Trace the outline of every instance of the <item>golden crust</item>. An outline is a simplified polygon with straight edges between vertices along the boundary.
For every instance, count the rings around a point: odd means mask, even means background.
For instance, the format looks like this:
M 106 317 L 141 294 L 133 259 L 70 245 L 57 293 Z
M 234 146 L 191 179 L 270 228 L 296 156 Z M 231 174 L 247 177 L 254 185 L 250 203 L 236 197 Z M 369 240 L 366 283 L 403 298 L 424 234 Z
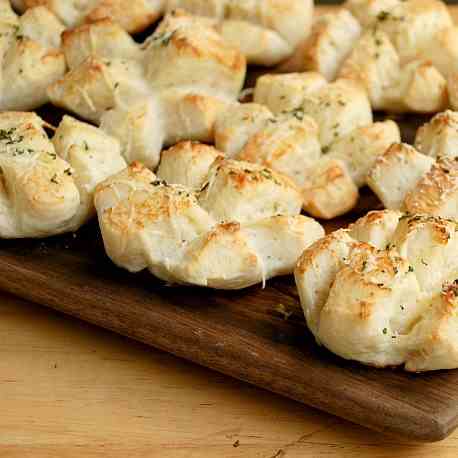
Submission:
M 268 120 L 273 118 L 272 114 L 266 106 L 256 103 L 244 103 L 242 104 L 234 104 L 227 107 L 216 120 L 214 133 L 215 145 L 218 149 L 224 152 L 228 157 L 232 157 L 239 153 L 250 139 L 254 135 L 262 129 Z
M 406 2 L 401 2 L 389 11 L 380 13 L 377 18 L 377 27 L 387 33 L 398 52 L 402 63 L 406 63 L 420 55 L 424 47 L 434 36 L 440 30 L 452 26 L 452 20 L 446 5 L 441 0 L 410 0 Z
M 140 48 L 125 30 L 122 29 L 120 25 L 108 18 L 104 18 L 88 24 L 84 24 L 75 28 L 65 30 L 62 34 L 62 48 L 65 54 L 68 66 L 72 69 L 78 66 L 87 58 L 94 55 L 100 58 L 104 58 L 108 59 L 115 58 L 132 59 L 136 60 L 142 58 L 142 53 Z
M 238 289 L 263 281 L 275 275 L 290 273 L 301 251 L 324 233 L 320 225 L 309 218 L 299 216 L 301 196 L 289 180 L 265 168 L 251 164 L 224 159 L 209 146 L 183 142 L 164 153 L 163 161 L 171 161 L 175 167 L 182 167 L 183 158 L 197 171 L 199 181 L 207 168 L 206 184 L 197 194 L 189 188 L 178 184 L 169 184 L 161 180 L 166 165 L 160 165 L 158 178 L 144 166 L 135 162 L 125 170 L 109 178 L 96 188 L 95 201 L 106 250 L 115 263 L 131 271 L 137 271 L 147 268 L 155 275 L 167 281 L 226 289 Z
M 264 0 L 261 7 L 257 2 L 246 2 L 239 0 L 232 1 L 182 0 L 169 0 L 167 10 L 171 11 L 181 9 L 193 15 L 210 17 L 216 21 L 218 29 L 227 40 L 243 52 L 251 64 L 265 65 L 269 66 L 277 64 L 291 55 L 295 47 L 306 39 L 310 31 L 313 12 L 313 2 L 309 0 Z
M 415 147 L 422 153 L 437 158 L 444 157 L 456 157 L 458 153 L 457 149 L 458 145 L 458 113 L 448 110 L 434 116 L 431 120 L 420 127 L 417 131 L 415 139 Z
M 239 50 L 228 45 L 223 39 L 220 34 L 203 19 L 188 17 L 183 12 L 177 11 L 166 16 L 152 36 L 148 43 L 145 53 L 146 65 L 146 77 L 155 87 L 161 89 L 174 86 L 205 86 L 231 98 L 236 97 L 241 89 L 244 81 L 246 69 L 246 60 Z
M 404 203 L 407 193 L 416 187 L 418 182 L 434 163 L 433 159 L 417 152 L 412 146 L 402 143 L 395 143 L 389 147 L 387 151 L 376 159 L 375 163 L 368 174 L 367 181 L 368 185 L 380 199 L 386 208 L 399 210 L 404 208 Z
M 236 157 L 240 160 L 261 164 L 289 177 L 299 186 L 303 186 L 306 179 L 307 171 L 321 156 L 321 149 L 318 139 L 318 125 L 312 119 L 297 112 L 296 116 L 288 115 L 278 118 L 271 118 L 264 127 L 248 140 L 243 149 Z
M 348 230 L 344 229 L 339 229 L 341 230 L 334 231 L 324 237 L 319 239 L 303 252 L 296 265 L 296 274 L 304 274 L 309 268 L 313 266 L 314 259 L 321 253 L 331 250 L 334 256 L 335 252 L 333 246 L 336 242 L 344 244 L 353 243 L 355 242 L 350 236 Z M 346 256 L 335 255 L 334 257 L 341 259 L 341 262 L 345 262 Z
M 412 191 L 407 194 L 405 201 L 405 205 L 408 212 L 435 215 L 452 218 L 457 217 L 455 204 L 450 205 L 450 202 L 455 203 L 458 198 L 458 160 L 455 158 L 444 158 L 438 160 L 420 181 Z
M 114 22 L 119 23 L 124 29 L 130 33 L 137 33 L 142 31 L 155 22 L 161 16 L 164 0 L 151 1 L 143 0 L 130 0 L 126 2 L 126 0 L 101 0 L 96 7 L 89 11 L 84 20 L 87 22 L 91 22 L 106 18 L 110 18 Z
M 410 213 L 434 215 L 453 219 L 457 218 L 458 184 L 458 163 L 454 154 L 454 148 L 456 133 L 454 122 L 453 113 L 446 112 L 436 116 L 428 123 L 422 126 L 417 133 L 416 144 L 425 154 L 421 154 L 412 147 L 404 144 L 394 144 L 378 159 L 368 175 L 368 183 L 372 190 L 379 196 L 386 208 L 397 209 L 404 209 Z M 436 162 L 432 157 L 437 157 Z
M 343 9 L 336 13 L 331 13 L 318 17 L 315 22 L 310 36 L 305 47 L 306 50 L 303 59 L 303 69 L 308 70 L 316 71 L 323 74 L 329 82 L 335 79 L 338 69 L 352 48 L 361 33 L 361 29 L 357 20 L 346 10 Z
M 312 94 L 318 89 L 326 85 L 326 80 L 319 72 L 306 72 L 302 73 L 265 74 L 257 78 L 253 96 L 254 103 L 266 105 L 272 112 L 276 114 L 297 109 L 301 104 L 306 94 Z
M 46 90 L 47 86 L 55 81 L 64 74 L 66 67 L 64 54 L 57 48 L 60 44 L 60 32 L 63 27 L 51 13 L 42 7 L 39 7 L 29 11 L 21 17 L 16 17 L 14 12 L 10 11 L 11 17 L 6 17 L 0 38 L 0 51 L 2 55 L 2 83 L 0 87 L 0 110 L 28 110 L 37 108 L 48 101 Z
M 331 219 L 347 212 L 355 206 L 359 196 L 358 189 L 349 174 L 343 162 L 333 159 L 321 160 L 317 165 L 311 167 L 303 188 L 304 201 L 303 208 L 310 214 L 315 217 L 327 219 Z
M 157 166 L 162 145 L 172 145 L 183 140 L 214 142 L 216 120 L 231 104 L 235 104 L 245 77 L 246 63 L 240 51 L 228 45 L 216 30 L 213 21 L 207 18 L 190 16 L 181 11 L 175 11 L 165 16 L 152 35 L 141 47 L 117 24 L 107 17 L 90 24 L 83 24 L 65 33 L 63 38 L 64 48 L 71 71 L 47 89 L 47 94 L 53 103 L 97 124 L 120 141 L 127 161 L 139 160 L 151 167 Z
M 456 327 L 458 323 L 456 309 L 458 262 L 455 255 L 458 239 L 455 222 L 436 217 L 417 215 L 402 215 L 386 212 L 372 212 L 356 223 L 358 230 L 352 227 L 350 231 L 339 230 L 316 242 L 302 254 L 295 271 L 296 282 L 307 323 L 318 342 L 340 356 L 377 367 L 399 365 L 410 371 L 445 369 L 458 367 L 458 346 Z M 366 243 L 361 243 L 349 236 L 368 238 L 375 228 L 381 228 L 387 244 L 378 248 Z M 381 243 L 383 237 L 379 235 L 372 240 Z
M 94 138 L 99 136 L 99 142 L 94 142 L 88 139 L 87 150 L 82 155 L 74 154 L 73 149 L 69 154 L 60 147 L 56 150 L 43 129 L 44 122 L 34 113 L 7 112 L 0 114 L 0 167 L 2 171 L 2 186 L 0 200 L 0 238 L 44 237 L 74 230 L 81 226 L 93 213 L 91 194 L 95 185 L 93 180 L 101 179 L 125 166 L 119 151 L 106 150 L 99 148 L 101 141 L 106 138 L 107 143 L 116 142 L 94 127 L 79 123 L 79 129 L 92 129 L 97 132 L 91 132 Z M 71 132 L 65 133 L 58 127 L 59 136 L 68 136 L 68 145 L 71 149 L 75 144 Z M 93 160 L 83 159 L 87 155 L 95 156 Z
M 72 27 L 83 22 L 89 22 L 107 18 L 120 24 L 124 29 L 130 33 L 135 33 L 140 32 L 156 21 L 162 13 L 164 6 L 164 0 L 102 0 L 77 2 L 74 0 L 23 0 L 25 8 L 31 8 L 38 5 L 46 6 L 50 10 L 54 12 L 60 19 L 64 23 L 68 26 Z
M 187 141 L 183 141 L 162 152 L 160 164 L 157 173 L 158 178 L 172 184 L 179 184 L 185 186 L 190 189 L 199 190 L 203 187 L 208 176 L 209 170 L 214 161 L 222 157 L 222 153 L 211 146 L 196 142 Z
M 313 72 L 303 74 L 265 75 L 257 81 L 258 98 L 267 102 L 277 112 L 280 106 L 292 106 L 294 99 L 300 106 L 274 115 L 264 106 L 256 103 L 233 105 L 217 120 L 215 132 L 216 146 L 238 159 L 260 164 L 268 167 L 291 178 L 304 191 L 304 208 L 315 216 L 326 218 L 345 213 L 355 205 L 358 194 L 357 188 L 365 183 L 368 171 L 378 156 L 394 141 L 399 141 L 399 129 L 394 122 L 372 123 L 372 115 L 368 99 L 363 89 L 357 84 L 348 80 L 341 80 L 327 84 L 324 78 Z M 330 167 L 330 159 L 340 162 L 334 167 Z M 278 103 L 285 96 L 284 105 Z M 327 173 L 322 171 L 329 167 Z

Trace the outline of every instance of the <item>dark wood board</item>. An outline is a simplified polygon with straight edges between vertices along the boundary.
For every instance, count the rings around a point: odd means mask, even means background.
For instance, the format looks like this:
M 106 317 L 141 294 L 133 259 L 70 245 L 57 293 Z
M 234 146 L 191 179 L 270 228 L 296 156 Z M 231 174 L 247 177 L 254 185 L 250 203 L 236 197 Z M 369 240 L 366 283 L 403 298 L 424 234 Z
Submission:
M 200 288 L 167 286 L 147 273 L 133 275 L 115 267 L 106 256 L 96 222 L 92 222 L 77 233 L 43 240 L 0 241 L 0 289 L 130 337 L 223 373 L 323 410 L 376 430 L 420 441 L 437 441 L 448 435 L 458 425 L 458 371 L 444 371 L 421 375 L 404 373 L 400 370 L 383 370 L 370 368 L 340 359 L 317 345 L 306 327 L 292 277 L 270 280 L 265 290 L 258 286 L 236 292 L 214 291 Z M 352 215 L 327 224 L 328 230 L 341 227 L 369 208 L 377 208 L 378 202 L 367 190 L 363 195 L 358 209 Z M 413 118 L 403 123 L 404 139 L 411 141 L 415 126 L 425 119 Z M 45 111 L 46 119 L 57 124 L 60 113 Z
M 101 326 L 221 372 L 377 430 L 420 441 L 435 441 L 443 438 L 456 427 L 458 420 L 458 371 L 446 371 L 421 375 L 404 373 L 399 370 L 380 370 L 345 361 L 318 347 L 306 327 L 292 278 L 288 277 L 271 280 L 264 290 L 259 286 L 236 292 L 215 291 L 199 288 L 166 286 L 148 273 L 133 275 L 115 267 L 105 255 L 97 224 L 93 222 L 74 235 L 56 237 L 42 241 L 0 241 L 0 289 Z M 336 221 L 334 227 L 342 225 L 344 221 Z

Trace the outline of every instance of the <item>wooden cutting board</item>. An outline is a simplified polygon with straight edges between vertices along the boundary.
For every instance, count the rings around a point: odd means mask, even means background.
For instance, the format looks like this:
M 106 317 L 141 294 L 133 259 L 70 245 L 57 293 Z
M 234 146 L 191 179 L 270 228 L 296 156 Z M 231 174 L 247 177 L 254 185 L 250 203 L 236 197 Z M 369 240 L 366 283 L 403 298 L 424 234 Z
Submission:
M 264 290 L 259 285 L 242 291 L 228 292 L 189 287 L 169 287 L 147 273 L 133 275 L 115 267 L 106 256 L 97 223 L 93 222 L 76 233 L 43 240 L 0 241 L 0 288 L 21 297 L 44 305 L 119 333 L 234 377 L 377 430 L 420 441 L 433 441 L 445 438 L 458 424 L 458 370 L 419 375 L 405 373 L 399 370 L 377 370 L 340 359 L 316 344 L 305 323 L 292 277 L 270 280 Z M 349 216 L 327 223 L 327 231 L 344 226 L 361 214 L 379 205 L 377 199 L 367 191 L 362 194 L 358 208 Z M 426 119 L 418 117 L 401 120 L 404 139 L 411 142 L 417 126 Z M 56 125 L 62 113 L 44 108 L 39 114 Z

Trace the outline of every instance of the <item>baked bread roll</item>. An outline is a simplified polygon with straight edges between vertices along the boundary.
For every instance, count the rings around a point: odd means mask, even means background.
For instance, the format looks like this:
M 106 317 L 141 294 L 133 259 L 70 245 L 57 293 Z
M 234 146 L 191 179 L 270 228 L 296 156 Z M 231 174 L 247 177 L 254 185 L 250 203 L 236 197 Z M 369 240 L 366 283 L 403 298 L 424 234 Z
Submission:
M 165 17 L 151 37 L 142 45 L 137 45 L 120 26 L 107 19 L 83 25 L 75 29 L 66 31 L 63 37 L 63 48 L 71 69 L 64 77 L 48 88 L 48 95 L 53 103 L 99 125 L 109 134 L 118 138 L 121 143 L 123 154 L 128 162 L 137 160 L 152 168 L 158 165 L 161 150 L 164 145 L 172 145 L 183 140 L 213 142 L 215 123 L 220 114 L 234 104 L 243 85 L 247 65 L 242 54 L 227 44 L 217 32 L 211 19 L 200 17 L 192 17 L 180 11 L 175 11 Z
M 313 93 L 326 85 L 327 81 L 319 72 L 312 72 L 277 74 L 266 74 L 257 78 L 253 96 L 253 101 L 258 104 L 265 105 L 276 114 L 286 111 L 290 111 L 295 109 L 301 105 L 306 95 Z
M 309 45 L 296 53 L 306 56 L 307 65 L 288 67 L 298 70 L 306 68 L 319 71 L 331 81 L 336 78 L 352 80 L 363 86 L 367 92 L 372 106 L 376 110 L 383 110 L 393 112 L 407 112 L 434 113 L 445 109 L 448 104 L 448 92 L 454 92 L 454 81 L 452 77 L 456 72 L 455 48 L 454 44 L 458 36 L 449 13 L 445 4 L 439 0 L 347 0 L 342 11 L 318 18 L 311 36 L 316 38 Z M 359 32 L 352 33 L 348 31 L 350 16 L 359 28 Z M 290 61 L 296 63 L 300 60 L 297 55 Z
M 29 10 L 23 15 L 19 17 L 13 12 L 7 0 L 2 0 L 0 11 L 0 55 L 1 61 L 0 110 L 29 110 L 37 108 L 48 101 L 46 90 L 47 86 L 61 77 L 65 72 L 66 67 L 64 55 L 60 50 L 60 35 L 64 28 L 57 18 L 48 10 L 44 7 L 39 6 Z
M 386 208 L 396 210 L 404 210 L 404 204 L 407 193 L 414 189 L 418 182 L 431 168 L 434 163 L 434 159 L 428 156 L 421 154 L 411 146 L 403 143 L 395 143 L 382 155 L 376 160 L 374 165 L 369 172 L 367 180 L 369 186 L 382 202 Z
M 104 133 L 98 128 L 65 116 L 56 131 L 52 140 L 49 140 L 43 128 L 44 122 L 35 113 L 3 112 L 0 116 L 0 210 L 0 238 L 44 237 L 76 230 L 94 214 L 92 199 L 93 192 L 97 183 L 124 168 L 126 164 L 121 155 L 118 141 Z
M 303 187 L 304 202 L 303 207 L 308 213 L 316 217 L 326 219 L 330 219 L 343 214 L 351 210 L 356 205 L 359 196 L 357 187 L 351 177 L 344 163 L 338 160 L 325 157 L 310 168 Z
M 204 186 L 208 178 L 210 169 L 217 159 L 219 164 L 219 159 L 224 157 L 223 154 L 211 146 L 195 142 L 188 141 L 181 142 L 163 152 L 161 156 L 160 164 L 156 172 L 158 179 L 163 180 L 168 183 L 175 184 L 179 184 L 194 191 L 200 191 Z
M 435 158 L 448 157 L 455 158 L 458 154 L 458 113 L 450 110 L 448 110 L 434 116 L 430 121 L 426 123 L 417 130 L 415 141 L 415 148 L 420 152 Z
M 322 227 L 312 219 L 300 215 L 301 197 L 295 186 L 287 179 L 266 168 L 247 163 L 225 159 L 214 148 L 191 142 L 182 142 L 164 153 L 157 176 L 138 162 L 98 185 L 95 201 L 107 255 L 118 265 L 134 272 L 147 268 L 155 275 L 167 282 L 205 286 L 222 289 L 239 289 L 264 281 L 272 276 L 290 273 L 302 249 L 324 234 Z M 183 171 L 182 166 L 190 166 Z
M 437 124 L 442 119 L 438 117 L 419 130 L 419 138 L 427 138 L 428 143 L 419 143 L 429 155 L 421 154 L 411 146 L 404 144 L 394 144 L 381 156 L 377 159 L 368 176 L 368 185 L 380 199 L 386 208 L 431 215 L 454 219 L 458 218 L 458 164 L 453 154 L 437 154 L 440 149 L 435 149 L 436 145 L 441 145 L 440 136 L 437 143 L 433 141 L 428 130 L 437 128 Z M 435 131 L 442 135 L 441 130 Z M 437 161 L 432 156 L 437 155 Z M 444 124 L 445 130 L 448 124 Z
M 400 1 L 396 6 L 388 11 L 382 10 L 377 17 L 377 27 L 387 33 L 399 54 L 401 62 L 408 62 L 416 58 L 439 31 L 451 27 L 453 23 L 447 7 L 441 0 L 409 0 L 404 2 Z
M 430 61 L 446 78 L 457 71 L 458 71 L 458 28 L 453 26 L 438 30 L 431 39 L 427 42 L 422 50 L 422 57 L 425 59 Z
M 350 52 L 357 41 L 361 33 L 361 27 L 358 21 L 347 10 L 343 9 L 335 13 L 330 13 L 319 16 L 315 19 L 311 34 L 304 48 L 305 50 L 301 70 L 320 72 L 328 81 L 332 81 L 336 78 L 338 70 L 343 62 Z
M 367 28 L 376 25 L 380 17 L 386 13 L 390 13 L 396 6 L 400 4 L 402 0 L 347 0 L 344 5 L 360 23 L 365 28 Z
M 130 33 L 140 32 L 156 21 L 162 13 L 165 5 L 165 0 L 57 0 L 12 0 L 13 5 L 20 11 L 39 5 L 44 5 L 51 11 L 64 23 L 66 27 L 74 27 L 84 22 L 92 22 L 107 18 L 118 24 L 124 29 Z
M 432 65 L 430 61 L 416 59 L 402 66 L 397 51 L 386 33 L 379 29 L 374 29 L 364 33 L 340 69 L 339 74 L 341 78 L 353 80 L 363 85 L 369 96 L 373 109 L 400 112 L 418 112 L 423 113 L 436 112 L 445 109 L 448 103 L 447 88 L 447 81 L 437 68 Z
M 404 66 L 400 71 L 399 77 L 393 86 L 386 88 L 384 101 L 380 107 L 388 111 L 397 112 L 434 113 L 443 110 L 447 107 L 448 102 L 447 85 L 447 81 L 436 68 L 429 61 L 419 60 L 413 60 Z
M 92 56 L 96 56 L 103 59 L 128 59 L 139 60 L 143 58 L 143 53 L 141 48 L 125 30 L 118 24 L 109 19 L 102 19 L 91 24 L 87 24 L 71 29 L 65 30 L 62 35 L 62 48 L 65 55 L 66 61 L 70 69 L 74 69 L 88 58 Z
M 163 19 L 154 33 L 145 45 L 145 55 L 146 77 L 150 84 L 159 91 L 172 87 L 202 88 L 202 92 L 206 93 L 210 91 L 232 99 L 237 97 L 243 85 L 246 71 L 246 64 L 245 59 L 238 49 L 228 44 L 207 20 L 188 16 L 179 11 L 174 11 Z
M 375 367 L 402 366 L 409 371 L 423 371 L 458 367 L 458 343 L 456 339 L 456 321 L 451 310 L 455 306 L 454 283 L 458 269 L 458 262 L 454 253 L 458 246 L 458 239 L 455 222 L 428 216 L 402 215 L 392 211 L 370 213 L 347 230 L 339 230 L 321 239 L 304 251 L 295 270 L 295 278 L 308 326 L 318 342 L 343 358 L 355 360 Z
M 447 80 L 447 86 L 450 105 L 450 107 L 454 110 L 458 110 L 458 72 L 454 72 L 449 75 L 449 76 Z
M 133 60 L 111 59 L 104 59 L 90 56 L 81 64 L 68 72 L 64 77 L 48 87 L 47 92 L 50 100 L 53 104 L 76 114 L 84 119 L 94 122 L 99 123 L 104 112 L 118 105 L 123 106 L 128 104 L 129 100 L 141 94 L 149 93 L 143 77 L 143 70 L 141 64 Z
M 210 17 L 214 19 L 220 32 L 226 41 L 236 48 L 240 49 L 250 64 L 265 65 L 269 66 L 277 64 L 292 55 L 295 48 L 308 37 L 311 28 L 313 12 L 313 0 L 273 0 L 261 1 L 227 0 L 169 0 L 167 7 L 168 11 L 182 9 L 194 15 Z
M 329 84 L 316 73 L 265 75 L 258 79 L 254 92 L 256 100 L 265 102 L 269 107 L 255 103 L 233 105 L 218 118 L 215 125 L 215 146 L 230 157 L 264 165 L 290 177 L 303 190 L 304 200 L 303 208 L 313 216 L 329 219 L 347 212 L 355 206 L 358 196 L 358 187 L 365 185 L 367 174 L 377 158 L 393 143 L 401 141 L 399 129 L 394 122 L 372 123 L 372 114 L 366 94 L 360 87 L 349 81 L 341 80 Z M 291 110 L 281 110 L 289 106 Z
M 398 53 L 402 64 L 417 58 L 436 40 L 443 30 L 452 27 L 453 22 L 446 5 L 441 0 L 347 0 L 345 7 L 354 14 L 366 30 L 380 31 L 387 35 Z M 428 59 L 428 55 L 423 56 Z

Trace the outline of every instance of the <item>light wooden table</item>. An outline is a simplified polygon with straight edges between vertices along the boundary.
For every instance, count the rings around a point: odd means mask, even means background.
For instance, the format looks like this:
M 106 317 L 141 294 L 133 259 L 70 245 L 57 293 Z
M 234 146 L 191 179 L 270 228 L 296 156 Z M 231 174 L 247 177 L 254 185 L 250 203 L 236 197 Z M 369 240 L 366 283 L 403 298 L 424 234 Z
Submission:
M 293 457 L 452 458 L 458 457 L 458 432 L 441 443 L 421 445 L 392 439 L 192 364 L 103 330 L 44 308 L 0 293 L 0 458 L 85 457 L 109 456 L 114 458 L 141 457 L 181 458 L 202 457 L 252 457 L 267 458 Z
M 76 320 L 65 317 L 47 309 L 0 293 L 0 458 L 61 458 L 109 456 L 113 458 L 144 457 L 179 458 L 209 457 L 278 458 L 286 457 L 369 458 L 458 458 L 458 431 L 441 443 L 421 445 L 389 438 L 224 376 Z M 453 13 L 457 19 L 458 8 L 454 6 Z

